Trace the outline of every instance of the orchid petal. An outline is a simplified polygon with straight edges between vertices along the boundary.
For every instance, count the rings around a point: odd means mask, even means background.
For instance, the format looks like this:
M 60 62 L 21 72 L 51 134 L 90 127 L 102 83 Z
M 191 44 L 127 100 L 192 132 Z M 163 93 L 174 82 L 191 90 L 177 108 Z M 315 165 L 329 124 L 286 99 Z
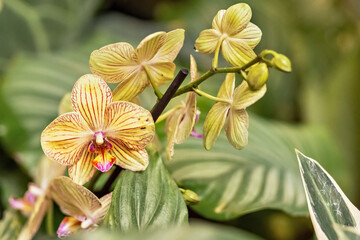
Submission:
M 77 184 L 69 178 L 64 176 L 62 176 L 53 179 L 49 186 L 49 194 L 59 206 L 62 212 L 67 215 L 72 216 L 78 218 L 91 216 L 92 212 L 99 209 L 101 207 L 101 203 L 99 199 L 89 190 L 81 185 Z
M 233 106 L 235 110 L 244 109 L 251 105 L 263 97 L 266 91 L 266 85 L 264 85 L 258 90 L 254 90 L 256 91 L 251 90 L 246 81 L 244 81 L 235 89 L 234 93 Z
M 115 163 L 123 168 L 128 169 L 132 171 L 141 171 L 145 170 L 148 165 L 148 155 L 145 149 L 139 150 L 132 150 L 127 148 L 122 142 L 118 141 L 115 139 L 109 139 L 109 140 L 114 147 L 111 152 L 116 158 L 116 162 Z
M 219 10 L 214 18 L 212 22 L 212 28 L 220 32 L 221 32 L 221 24 L 223 16 L 226 11 L 226 10 L 221 9 L 223 10 Z
M 242 66 L 247 63 L 256 58 L 256 55 L 252 49 L 244 40 L 240 39 L 231 38 L 227 38 L 223 41 L 222 46 L 222 53 L 225 60 L 234 66 Z
M 222 17 L 221 22 L 221 27 L 222 33 L 225 33 L 231 36 L 241 31 L 247 26 L 250 21 L 252 14 L 251 9 L 248 4 L 244 3 L 240 3 L 232 6 L 228 8 Z
M 76 164 L 69 166 L 68 170 L 69 174 L 69 175 L 74 182 L 81 185 L 85 183 L 90 180 L 93 175 L 96 171 L 96 168 L 93 167 L 92 163 L 97 155 L 98 154 L 92 153 L 90 153 L 87 148 L 86 148 L 79 157 L 79 160 Z
M 107 105 L 111 103 L 113 100 L 110 88 L 107 85 L 101 78 L 95 75 L 91 74 L 86 74 L 79 78 L 75 84 L 73 88 L 72 95 L 72 100 L 74 111 L 80 113 L 83 118 L 91 129 L 95 132 L 99 131 L 102 129 L 105 110 Z
M 129 102 L 119 101 L 120 102 L 115 102 L 109 105 L 106 110 L 105 118 L 106 123 L 104 128 L 104 132 L 107 138 L 119 139 L 127 148 L 138 150 L 143 149 L 153 138 L 155 134 L 155 128 L 153 120 L 151 113 L 147 110 L 135 104 Z
M 147 61 L 151 60 L 163 45 L 166 39 L 166 33 L 164 32 L 158 32 L 151 34 L 146 37 L 142 40 L 138 46 L 135 51 L 137 55 L 139 63 L 144 62 L 142 61 Z
M 120 82 L 125 80 L 134 73 L 137 69 L 137 59 L 135 51 L 131 45 L 127 43 L 123 42 L 107 45 L 103 47 L 98 50 L 93 51 L 90 56 L 90 60 L 89 62 L 91 71 L 102 78 L 107 82 L 113 83 Z
M 199 37 L 196 39 L 195 44 L 195 49 L 200 52 L 205 54 L 209 54 L 215 51 L 217 44 L 220 39 L 221 33 L 216 30 L 212 29 L 207 29 L 200 32 L 200 33 Z
M 56 161 L 61 164 L 68 165 L 74 164 L 79 160 L 79 156 L 83 150 L 87 148 L 88 143 L 91 141 L 92 135 L 91 131 L 79 113 L 72 112 L 61 115 L 48 125 L 42 133 L 41 138 L 41 144 L 45 155 L 51 159 Z
M 190 56 L 190 79 L 191 77 L 190 82 L 191 82 L 195 81 L 198 77 L 197 64 L 193 56 L 191 54 Z
M 183 45 L 184 39 L 184 29 L 177 29 L 166 33 L 166 38 L 162 46 L 161 47 L 158 51 L 153 59 L 153 61 L 160 62 L 173 62 Z
M 40 161 L 39 167 L 36 175 L 35 176 L 35 181 L 41 189 L 46 189 L 51 180 L 56 177 L 59 176 L 63 175 L 65 170 L 66 166 L 62 165 L 57 162 L 50 159 L 45 156 L 43 156 Z
M 81 221 L 77 220 L 76 218 L 70 217 L 65 217 L 60 224 L 60 225 L 57 231 L 58 238 L 61 238 L 66 237 L 71 235 L 81 228 Z
M 176 68 L 175 64 L 171 62 L 156 62 L 154 63 L 150 63 L 146 65 L 146 66 L 148 70 L 148 74 L 152 76 L 151 77 L 155 83 L 157 85 L 161 85 L 165 83 L 174 78 L 174 72 Z
M 249 125 L 249 118 L 247 112 L 243 109 L 238 110 L 232 109 L 229 112 L 229 114 L 225 125 L 225 129 L 227 137 L 230 143 L 237 149 L 241 149 L 248 144 L 248 133 L 247 129 Z
M 94 223 L 97 224 L 103 219 L 107 212 L 110 206 L 112 198 L 112 193 L 109 193 L 99 199 L 101 203 L 101 207 L 97 210 L 93 212 L 92 216 L 94 220 Z
M 205 149 L 210 150 L 211 148 L 215 142 L 223 127 L 225 123 L 226 117 L 229 111 L 230 107 L 229 103 L 218 102 L 211 108 L 207 116 L 206 117 L 204 124 L 204 128 L 203 132 L 204 136 L 203 138 L 203 142 Z
M 180 144 L 184 142 L 190 135 L 195 123 L 197 109 L 196 106 L 196 95 L 194 92 L 190 92 L 187 94 L 187 98 L 185 106 L 180 122 L 179 121 L 178 131 L 176 131 L 176 135 L 175 140 L 174 138 L 176 144 Z
M 257 46 L 257 45 L 260 41 L 262 36 L 262 32 L 260 28 L 254 24 L 250 22 L 246 27 L 246 28 L 237 34 L 233 36 L 233 38 L 240 39 L 244 41 L 249 47 L 253 49 L 253 48 Z
M 148 78 L 146 72 L 143 70 L 139 71 L 138 71 L 132 76 L 125 81 L 122 82 L 114 89 L 113 94 L 114 101 L 127 101 L 131 100 L 144 90 L 149 84 Z
M 40 195 L 37 199 L 32 212 L 27 222 L 22 229 L 18 237 L 18 239 L 24 240 L 28 240 L 32 239 L 32 238 L 38 230 L 44 217 L 46 211 L 51 203 L 49 199 L 46 196 L 46 194 Z
M 177 130 L 178 132 L 180 122 L 183 115 L 183 107 L 181 107 L 173 112 L 167 119 L 166 122 L 166 127 L 167 141 L 167 145 L 166 150 L 168 159 L 172 159 L 174 146 L 176 136 Z
M 221 86 L 217 95 L 218 98 L 221 98 L 230 100 L 234 97 L 233 96 L 235 85 L 235 73 L 228 73 L 222 85 Z

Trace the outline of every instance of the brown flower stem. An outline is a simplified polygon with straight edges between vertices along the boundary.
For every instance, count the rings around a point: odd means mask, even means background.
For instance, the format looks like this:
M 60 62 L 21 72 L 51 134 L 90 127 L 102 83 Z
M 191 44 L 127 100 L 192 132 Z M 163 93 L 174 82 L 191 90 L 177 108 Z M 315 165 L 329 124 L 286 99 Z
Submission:
M 173 96 L 174 97 L 178 96 L 190 91 L 193 91 L 193 88 L 195 88 L 208 78 L 217 73 L 239 73 L 243 70 L 244 70 L 257 63 L 263 60 L 262 56 L 258 56 L 248 63 L 240 67 L 231 67 L 219 68 L 211 69 L 205 73 L 197 79 L 195 81 L 191 82 L 178 90 L 177 91 Z
M 156 121 L 175 94 L 182 83 L 188 74 L 188 70 L 184 68 L 182 68 L 177 75 L 171 84 L 162 97 L 153 108 L 151 112 L 151 113 L 155 123 Z
M 155 123 L 169 102 L 172 98 L 174 94 L 178 89 L 188 74 L 188 70 L 184 68 L 182 68 L 177 75 L 167 90 L 162 97 L 156 104 L 151 112 L 153 118 Z M 99 197 L 101 197 L 108 193 L 109 193 L 110 188 L 117 177 L 120 173 L 122 169 L 121 167 L 117 166 L 115 166 L 115 168 L 101 190 L 96 195 Z

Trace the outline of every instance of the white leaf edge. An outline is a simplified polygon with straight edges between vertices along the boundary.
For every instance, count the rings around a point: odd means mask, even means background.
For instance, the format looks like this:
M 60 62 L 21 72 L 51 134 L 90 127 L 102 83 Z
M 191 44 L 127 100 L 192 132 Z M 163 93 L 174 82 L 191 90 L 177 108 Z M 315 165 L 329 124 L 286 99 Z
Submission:
M 303 174 L 304 170 L 302 166 L 300 158 L 302 157 L 312 164 L 316 164 L 330 180 L 333 185 L 338 192 L 342 197 L 348 208 L 356 224 L 356 227 L 349 227 L 333 222 L 332 226 L 340 238 L 343 239 L 345 233 L 343 231 L 346 229 L 352 232 L 360 237 L 360 211 L 354 206 L 341 189 L 336 182 L 331 176 L 317 161 L 313 159 L 308 157 L 299 151 L 300 150 L 295 149 L 299 165 L 300 173 L 305 192 L 306 197 L 310 215 L 316 235 L 318 239 L 323 240 L 329 239 L 323 231 L 317 219 L 315 210 L 312 207 L 311 202 Z

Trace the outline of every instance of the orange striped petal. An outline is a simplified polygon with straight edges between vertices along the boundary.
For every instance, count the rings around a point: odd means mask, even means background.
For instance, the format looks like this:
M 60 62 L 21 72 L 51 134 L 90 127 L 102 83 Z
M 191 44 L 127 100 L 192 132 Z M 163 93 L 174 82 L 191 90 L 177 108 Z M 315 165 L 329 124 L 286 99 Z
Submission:
M 157 62 L 173 62 L 183 45 L 184 39 L 184 29 L 177 29 L 166 33 L 166 38 L 163 44 L 156 54 L 153 60 Z
M 105 117 L 106 119 L 106 127 L 104 128 L 104 132 L 105 136 L 109 139 L 115 139 L 119 141 L 128 148 L 137 150 L 144 149 L 147 144 L 152 140 L 155 134 L 155 128 L 153 120 L 151 113 L 147 110 L 135 104 L 128 102 L 119 101 L 113 103 L 108 106 Z
M 147 64 L 148 72 L 148 74 L 150 74 L 156 85 L 161 85 L 165 83 L 174 78 L 174 72 L 176 68 L 175 64 L 171 62 L 154 62 L 156 63 L 151 63 Z
M 225 33 L 231 36 L 236 34 L 243 30 L 247 26 L 250 21 L 252 14 L 251 9 L 248 4 L 244 3 L 240 3 L 232 6 L 227 9 L 223 16 L 221 21 L 221 25 L 222 33 Z
M 250 22 L 246 27 L 244 30 L 233 36 L 233 38 L 240 39 L 244 41 L 251 49 L 255 48 L 260 41 L 262 36 L 262 32 L 260 28 L 254 24 Z
M 135 50 L 138 58 L 139 63 L 143 62 L 144 61 L 148 61 L 152 59 L 163 45 L 166 39 L 166 33 L 164 32 L 157 32 L 152 34 L 151 34 L 146 37 L 143 39 Z
M 62 212 L 68 215 L 79 219 L 90 216 L 93 212 L 101 207 L 101 202 L 91 191 L 84 187 L 73 182 L 70 178 L 63 176 L 53 179 L 49 186 L 49 193 L 52 198 L 59 206 Z
M 103 47 L 98 50 L 93 51 L 90 56 L 90 60 L 89 63 L 91 71 L 95 74 L 103 78 L 107 82 L 114 83 L 124 81 L 136 71 L 138 67 L 137 59 L 135 51 L 131 45 L 127 43 L 123 42 L 118 42 L 120 43 L 111 44 Z
M 86 74 L 79 78 L 75 84 L 73 88 L 72 95 L 72 100 L 74 111 L 79 112 L 93 132 L 99 131 L 102 129 L 104 122 L 104 116 L 105 110 L 107 105 L 111 103 L 113 100 L 110 88 L 107 85 L 101 78 L 95 75 L 91 74 Z
M 122 82 L 114 89 L 113 94 L 114 101 L 130 101 L 140 93 L 150 84 L 146 73 L 145 70 L 140 70 L 142 71 L 137 71 L 135 75 L 132 76 L 125 81 Z
M 235 73 L 228 73 L 226 76 L 225 80 L 221 86 L 217 95 L 218 98 L 229 99 L 230 101 L 233 97 L 233 96 L 235 85 Z
M 79 113 L 72 112 L 61 115 L 48 125 L 42 133 L 41 138 L 41 142 L 42 148 L 46 156 L 53 160 L 65 165 L 70 165 L 74 164 L 79 160 L 79 156 L 82 152 L 88 145 L 92 138 L 92 133 L 91 131 Z
M 233 105 L 234 109 L 238 110 L 240 109 L 244 109 L 257 101 L 261 98 L 263 97 L 266 92 L 266 85 L 264 85 L 258 90 L 254 90 L 256 91 L 251 90 L 247 82 L 243 81 L 235 90 L 234 94 Z
M 212 29 L 206 29 L 206 30 L 201 31 L 199 37 L 196 39 L 195 44 L 195 49 L 200 52 L 205 54 L 209 54 L 215 51 L 216 47 L 221 35 L 221 33 L 216 30 Z
M 18 235 L 18 239 L 25 240 L 29 239 L 28 240 L 32 239 L 32 238 L 38 230 L 43 219 L 46 211 L 51 203 L 50 201 L 45 194 L 43 194 L 37 199 L 33 210 L 27 222 L 22 229 L 19 236 Z
M 247 63 L 256 58 L 256 55 L 252 49 L 245 41 L 241 39 L 229 38 L 225 38 L 225 39 L 222 44 L 222 53 L 226 61 L 233 65 L 234 66 L 242 66 Z
M 93 167 L 92 162 L 98 154 L 94 153 L 90 153 L 87 148 L 85 148 L 81 155 L 79 160 L 76 164 L 69 166 L 68 170 L 69 174 L 69 175 L 74 182 L 81 185 L 89 181 L 93 175 L 96 171 L 96 168 Z
M 223 16 L 226 11 L 227 10 L 219 10 L 214 18 L 212 22 L 212 28 L 220 32 L 222 32 L 221 27 L 221 23 Z
M 215 142 L 221 131 L 225 123 L 226 117 L 229 111 L 230 107 L 230 105 L 226 103 L 221 102 L 217 102 L 211 109 L 206 117 L 204 124 L 204 128 L 203 132 L 204 136 L 203 138 L 203 142 L 205 149 L 210 150 Z
M 116 161 L 115 163 L 123 168 L 128 169 L 132 171 L 141 171 L 145 170 L 148 165 L 148 155 L 146 150 L 132 150 L 128 148 L 119 141 L 117 141 L 114 139 L 109 139 L 109 141 L 114 147 L 110 153 L 116 157 Z
M 228 139 L 231 144 L 237 149 L 241 149 L 248 144 L 248 134 L 249 118 L 247 113 L 244 108 L 239 110 L 231 109 L 228 116 L 225 127 L 225 131 Z

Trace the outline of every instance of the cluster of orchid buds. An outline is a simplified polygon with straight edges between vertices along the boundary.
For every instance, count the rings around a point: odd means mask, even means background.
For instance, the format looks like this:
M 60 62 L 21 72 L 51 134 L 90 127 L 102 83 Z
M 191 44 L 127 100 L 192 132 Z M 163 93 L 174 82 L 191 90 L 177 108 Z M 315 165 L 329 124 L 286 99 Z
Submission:
M 168 32 L 156 32 L 144 38 L 136 48 L 125 42 L 110 44 L 92 52 L 89 61 L 92 74 L 87 74 L 79 78 L 72 89 L 71 97 L 72 109 L 62 106 L 58 117 L 46 127 L 41 136 L 41 146 L 46 156 L 42 160 L 44 167 L 39 166 L 40 179 L 31 184 L 23 199 L 10 199 L 11 205 L 30 217 L 20 236 L 23 239 L 31 239 L 38 229 L 44 215 L 51 204 L 51 199 L 55 201 L 66 216 L 57 231 L 59 237 L 67 236 L 80 229 L 92 229 L 98 225 L 106 214 L 111 202 L 111 193 L 102 194 L 100 199 L 88 189 L 82 186 L 92 178 L 97 170 L 104 172 L 111 170 L 114 164 L 132 171 L 143 171 L 147 168 L 149 159 L 146 147 L 155 138 L 155 124 L 166 119 L 167 146 L 166 151 L 170 160 L 174 153 L 174 144 L 181 144 L 190 136 L 202 138 L 205 149 L 210 150 L 224 126 L 228 141 L 238 150 L 246 146 L 248 138 L 249 117 L 245 109 L 264 96 L 268 77 L 268 68 L 272 67 L 287 72 L 291 71 L 291 64 L 287 57 L 270 50 L 265 50 L 257 56 L 253 50 L 261 40 L 262 32 L 256 25 L 250 22 L 252 12 L 247 4 L 239 3 L 217 13 L 212 22 L 212 28 L 201 32 L 195 43 L 195 51 L 206 54 L 214 54 L 211 68 L 200 77 L 194 56 L 190 56 L 190 82 L 179 88 L 186 75 L 186 70 L 182 77 L 175 78 L 174 82 L 163 95 L 158 86 L 168 83 L 174 76 L 176 66 L 173 62 L 181 49 L 184 41 L 184 29 L 178 29 Z M 202 134 L 195 131 L 194 126 L 198 120 L 200 111 L 196 102 L 198 95 L 215 101 L 204 122 Z M 138 105 L 139 101 L 138 96 L 148 85 L 152 87 L 158 100 L 154 108 L 158 113 L 151 112 Z M 216 97 L 199 88 L 203 82 L 218 73 L 226 73 L 226 77 L 220 88 Z M 170 99 L 186 93 L 185 101 L 160 115 Z M 195 203 L 200 200 L 192 190 L 180 189 L 188 203 Z M 219 51 L 231 66 L 222 68 L 218 66 Z M 240 85 L 235 86 L 236 73 L 244 79 Z M 112 92 L 106 83 L 119 83 Z M 66 165 L 69 178 L 63 176 Z M 70 95 L 65 95 L 68 100 Z

